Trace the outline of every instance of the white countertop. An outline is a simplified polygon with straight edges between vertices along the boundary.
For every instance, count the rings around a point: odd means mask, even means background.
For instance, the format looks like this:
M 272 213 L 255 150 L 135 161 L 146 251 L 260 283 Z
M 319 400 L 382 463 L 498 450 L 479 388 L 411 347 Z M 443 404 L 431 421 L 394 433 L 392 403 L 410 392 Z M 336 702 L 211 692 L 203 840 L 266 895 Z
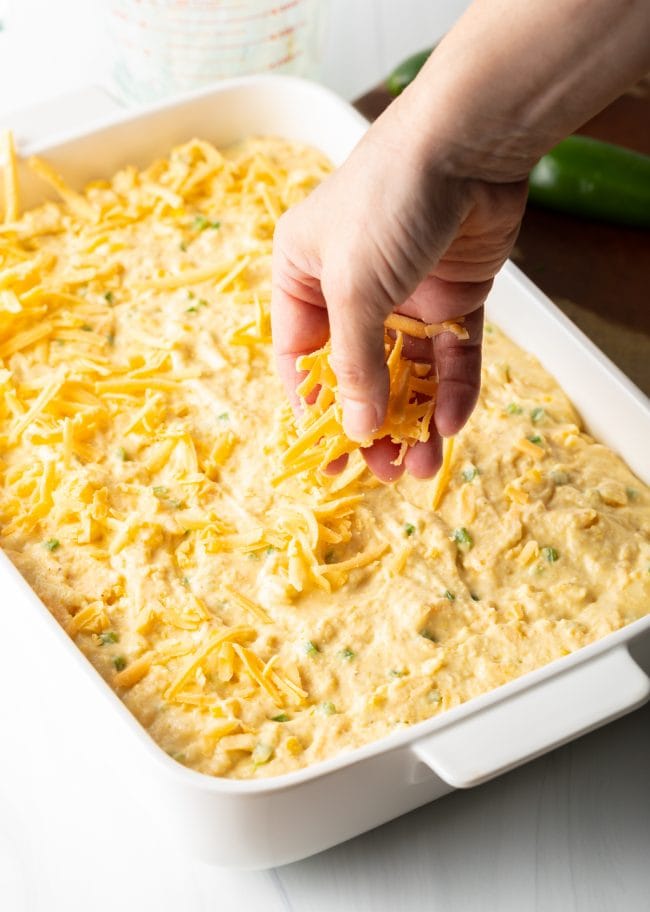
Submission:
M 22 777 L 15 759 L 21 744 L 10 742 L 0 726 L 0 911 L 5 912 L 121 912 L 175 911 L 264 912 L 573 912 L 637 912 L 648 908 L 650 881 L 650 705 L 485 786 L 449 796 L 316 857 L 268 872 L 239 873 L 210 868 L 187 859 L 126 797 L 108 791 L 70 796 L 52 781 L 36 823 L 30 805 L 29 776 Z M 98 5 L 87 0 L 0 0 L 0 89 L 0 120 L 16 125 L 23 136 L 43 136 L 109 112 L 115 103 L 99 87 L 107 83 L 108 66 L 97 16 Z M 467 0 L 331 0 L 331 28 L 324 53 L 323 81 L 350 99 L 373 85 L 401 58 L 438 38 L 465 5 Z M 41 775 L 47 777 L 47 751 Z
M 85 781 L 71 795 L 54 779 L 43 788 L 48 772 L 47 753 L 57 747 L 49 744 L 43 754 L 38 793 L 48 796 L 36 815 L 30 803 L 29 786 L 7 756 L 20 750 L 19 743 L 5 743 L 0 754 L 0 908 L 5 912 L 178 912 L 248 912 L 253 909 L 268 912 L 643 912 L 650 892 L 650 775 L 650 705 L 641 710 L 484 786 L 450 795 L 364 835 L 305 861 L 266 872 L 229 872 L 190 861 L 165 833 L 157 832 L 131 797 L 103 782 L 92 789 Z

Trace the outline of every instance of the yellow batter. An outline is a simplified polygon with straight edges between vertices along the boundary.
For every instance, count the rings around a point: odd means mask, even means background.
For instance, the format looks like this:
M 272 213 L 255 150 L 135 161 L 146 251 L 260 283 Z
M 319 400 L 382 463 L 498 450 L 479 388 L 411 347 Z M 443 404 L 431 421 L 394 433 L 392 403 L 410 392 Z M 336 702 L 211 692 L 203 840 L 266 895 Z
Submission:
M 492 326 L 487 326 L 482 393 L 475 414 L 457 439 L 445 477 L 426 483 L 405 477 L 391 488 L 375 482 L 356 451 L 342 476 L 326 477 L 313 470 L 288 475 L 284 455 L 297 438 L 282 389 L 273 371 L 269 341 L 270 255 L 274 223 L 284 209 L 307 194 L 330 168 L 319 153 L 276 139 L 252 140 L 224 153 L 195 140 L 143 172 L 129 168 L 77 195 L 41 163 L 34 166 L 64 197 L 0 227 L 0 517 L 3 547 L 58 620 L 163 749 L 184 764 L 209 774 L 245 778 L 281 774 L 355 747 L 438 713 L 596 640 L 647 613 L 650 602 L 650 494 L 617 456 L 588 437 L 562 391 L 538 363 Z

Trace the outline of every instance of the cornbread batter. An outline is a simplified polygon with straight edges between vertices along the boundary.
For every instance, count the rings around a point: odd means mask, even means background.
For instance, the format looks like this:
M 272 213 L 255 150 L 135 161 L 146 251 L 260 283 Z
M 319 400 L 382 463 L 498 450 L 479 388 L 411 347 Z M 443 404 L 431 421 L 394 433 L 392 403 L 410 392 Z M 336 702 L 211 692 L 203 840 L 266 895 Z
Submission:
M 269 319 L 271 239 L 276 218 L 328 173 L 328 162 L 312 150 L 275 139 L 253 139 L 223 153 L 195 140 L 141 173 L 131 167 L 76 194 L 42 163 L 33 165 L 63 197 L 0 227 L 0 515 L 3 548 L 60 623 L 164 750 L 189 767 L 214 775 L 246 778 L 280 774 L 356 747 L 445 710 L 585 645 L 646 614 L 650 603 L 650 493 L 617 456 L 585 434 L 571 405 L 551 377 L 495 327 L 487 326 L 482 390 L 477 410 L 448 453 L 440 478 L 427 483 L 404 476 L 394 487 L 379 484 L 355 451 L 342 475 L 326 476 L 313 469 L 287 474 L 285 456 L 298 437 L 271 361 Z

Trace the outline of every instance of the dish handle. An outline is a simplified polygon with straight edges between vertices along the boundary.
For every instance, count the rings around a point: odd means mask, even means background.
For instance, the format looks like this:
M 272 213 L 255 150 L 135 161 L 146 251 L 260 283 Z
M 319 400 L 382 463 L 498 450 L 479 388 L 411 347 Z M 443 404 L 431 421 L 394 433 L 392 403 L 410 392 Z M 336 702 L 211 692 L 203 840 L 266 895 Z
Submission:
M 619 646 L 578 665 L 574 665 L 553 677 L 544 679 L 447 726 L 415 742 L 412 746 L 415 757 L 453 788 L 468 788 L 486 781 L 612 720 L 644 704 L 650 695 L 650 679 L 634 660 L 625 646 Z

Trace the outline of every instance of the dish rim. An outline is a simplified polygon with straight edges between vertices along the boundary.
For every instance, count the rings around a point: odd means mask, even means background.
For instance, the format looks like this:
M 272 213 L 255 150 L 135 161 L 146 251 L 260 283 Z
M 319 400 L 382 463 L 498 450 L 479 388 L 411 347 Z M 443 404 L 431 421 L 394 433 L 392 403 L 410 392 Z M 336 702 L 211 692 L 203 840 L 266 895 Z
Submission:
M 288 791 L 385 753 L 411 748 L 417 741 L 540 684 L 544 679 L 559 676 L 573 668 L 634 639 L 650 627 L 650 615 L 639 619 L 592 643 L 441 713 L 362 745 L 293 771 L 259 779 L 237 779 L 211 775 L 187 767 L 167 754 L 149 733 L 55 618 L 4 551 L 0 548 L 0 581 L 5 577 L 41 616 L 62 647 L 75 656 L 74 660 L 92 685 L 114 708 L 131 734 L 158 767 L 169 777 L 174 777 L 180 785 L 224 796 L 256 796 Z M 66 130 L 48 137 L 47 141 L 27 143 L 20 154 L 44 154 L 59 146 L 88 138 L 101 130 L 136 123 L 150 115 L 169 113 L 194 101 L 206 100 L 241 87 L 273 84 L 279 86 L 283 84 L 319 96 L 340 109 L 350 123 L 365 129 L 369 124 L 350 104 L 325 87 L 297 77 L 276 74 L 238 77 L 146 107 L 101 117 L 83 127 Z M 650 424 L 650 400 L 519 268 L 509 261 L 502 269 L 502 274 L 515 284 L 566 331 L 573 339 L 622 390 L 625 395 L 633 397 L 646 412 Z M 488 318 L 498 326 L 500 321 Z

